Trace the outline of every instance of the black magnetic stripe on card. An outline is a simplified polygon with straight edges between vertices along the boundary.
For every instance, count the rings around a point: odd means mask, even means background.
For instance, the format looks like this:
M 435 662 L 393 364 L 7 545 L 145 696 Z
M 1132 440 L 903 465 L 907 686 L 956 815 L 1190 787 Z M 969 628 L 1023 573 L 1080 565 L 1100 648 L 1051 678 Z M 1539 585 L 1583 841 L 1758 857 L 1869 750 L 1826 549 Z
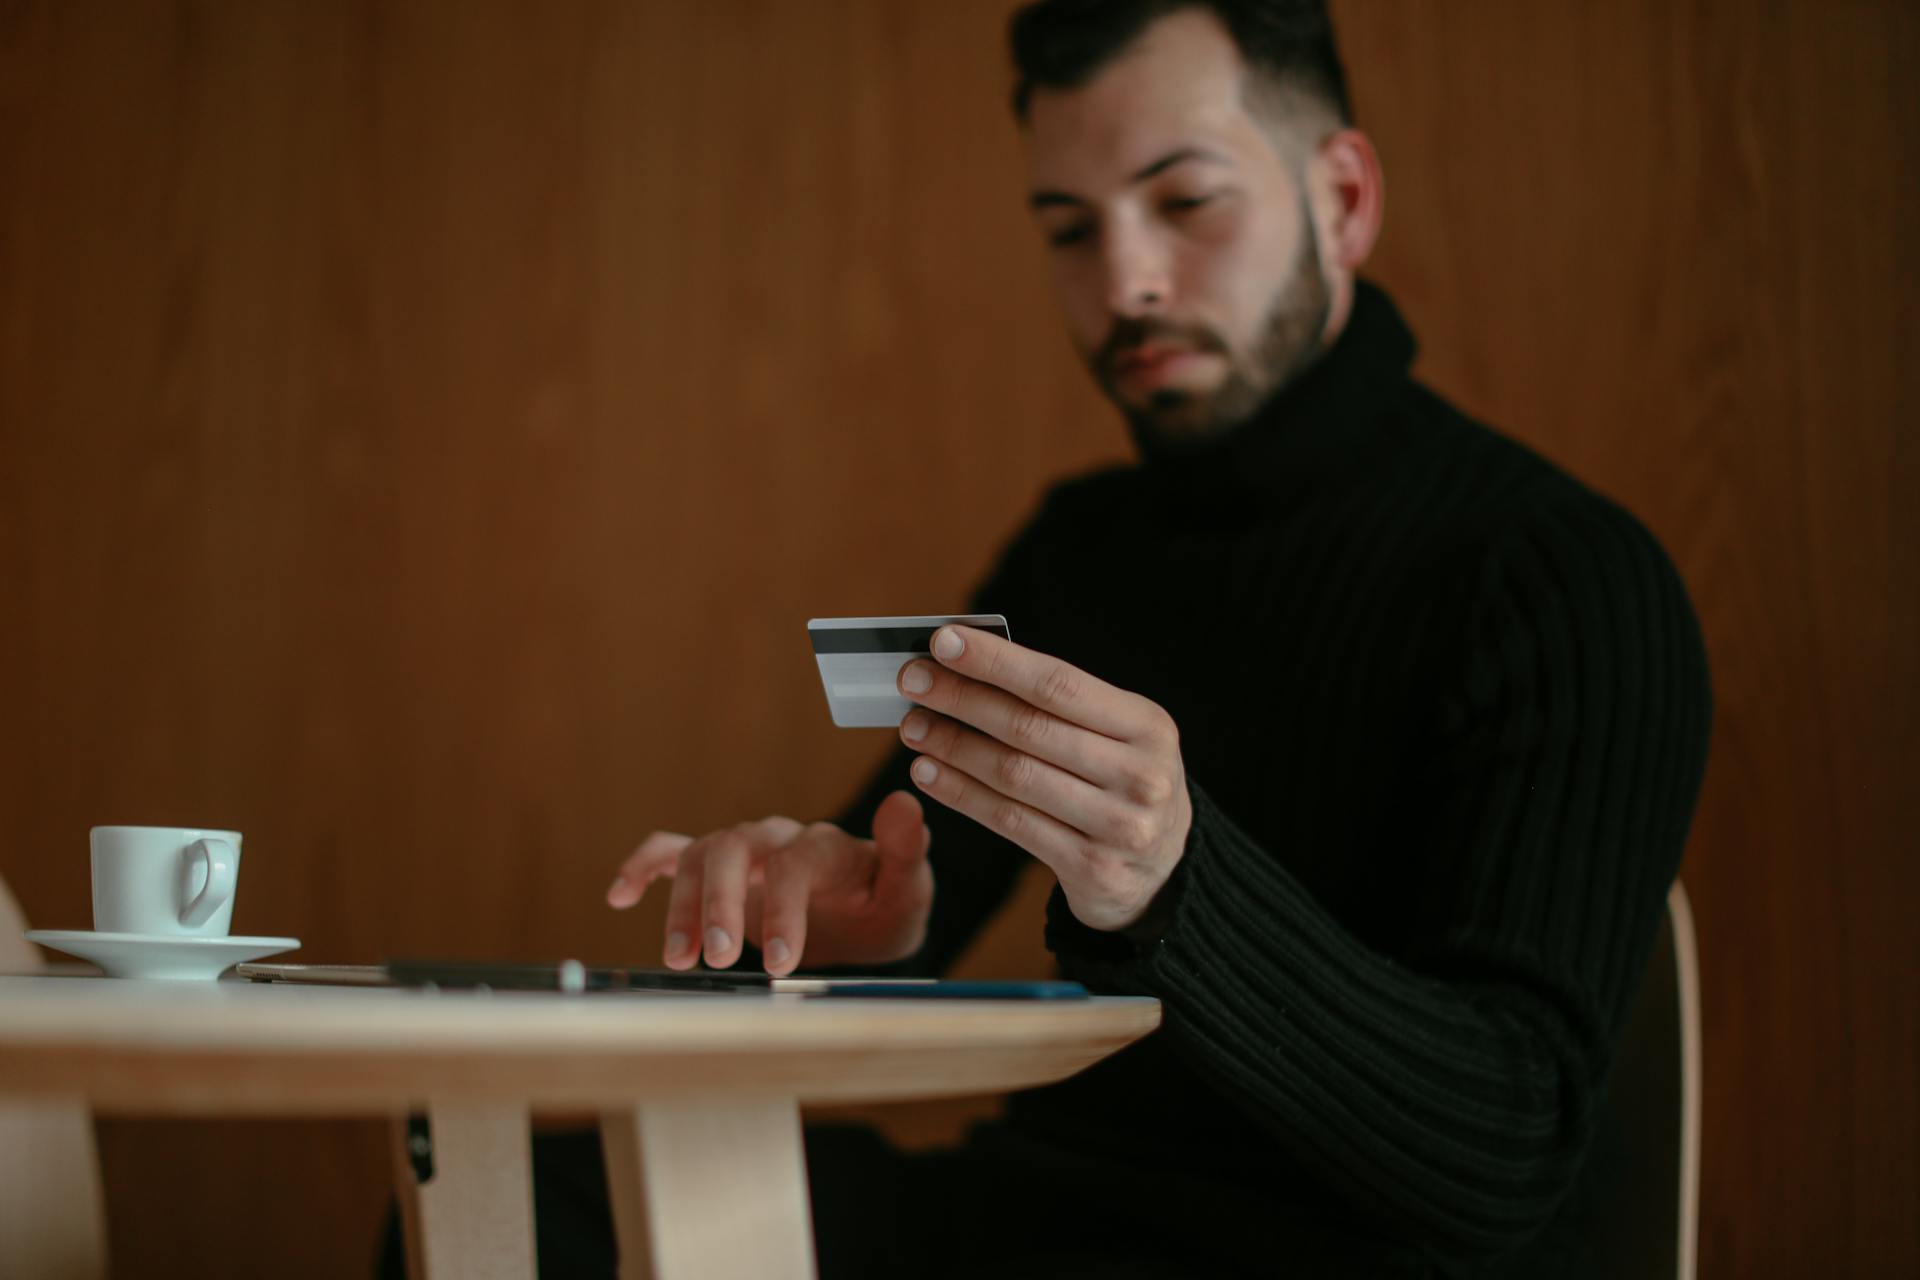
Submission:
M 831 628 L 809 629 L 814 651 L 818 654 L 844 654 L 929 653 L 932 637 L 939 626 L 905 628 Z M 998 624 L 969 624 L 977 629 L 1006 638 L 1008 629 Z

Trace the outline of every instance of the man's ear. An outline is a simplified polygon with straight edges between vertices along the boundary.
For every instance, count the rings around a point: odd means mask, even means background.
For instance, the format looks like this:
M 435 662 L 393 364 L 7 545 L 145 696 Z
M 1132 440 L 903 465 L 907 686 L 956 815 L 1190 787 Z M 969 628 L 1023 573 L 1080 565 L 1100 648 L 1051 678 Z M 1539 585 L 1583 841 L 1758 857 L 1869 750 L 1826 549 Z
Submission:
M 1344 128 L 1327 137 L 1319 146 L 1314 163 L 1320 174 L 1323 224 L 1319 232 L 1327 264 L 1349 272 L 1357 270 L 1369 256 L 1378 238 L 1384 213 L 1384 179 L 1378 156 L 1369 138 L 1356 128 Z

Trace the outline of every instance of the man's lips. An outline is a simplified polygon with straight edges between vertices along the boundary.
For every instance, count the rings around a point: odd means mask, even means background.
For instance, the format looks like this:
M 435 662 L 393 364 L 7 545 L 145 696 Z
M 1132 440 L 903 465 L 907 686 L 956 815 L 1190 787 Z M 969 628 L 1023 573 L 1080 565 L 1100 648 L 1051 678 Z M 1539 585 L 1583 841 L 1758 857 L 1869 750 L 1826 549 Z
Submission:
M 1131 382 L 1158 383 L 1168 379 L 1208 353 L 1182 346 L 1148 346 L 1130 348 L 1116 355 L 1113 365 L 1116 377 Z

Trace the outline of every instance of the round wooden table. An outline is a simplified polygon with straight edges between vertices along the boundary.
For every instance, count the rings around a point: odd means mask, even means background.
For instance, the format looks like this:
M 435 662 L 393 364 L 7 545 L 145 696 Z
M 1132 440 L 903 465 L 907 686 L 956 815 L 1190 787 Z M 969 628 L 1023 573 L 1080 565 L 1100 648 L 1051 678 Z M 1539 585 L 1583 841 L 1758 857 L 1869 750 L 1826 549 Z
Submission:
M 436 991 L 267 984 L 147 982 L 76 976 L 0 976 L 0 1100 L 69 1098 L 107 1115 L 395 1115 L 396 1161 L 416 1275 L 527 1278 L 534 1270 L 528 1127 L 531 1110 L 587 1110 L 600 1115 L 624 1277 L 813 1276 L 814 1270 L 799 1105 L 995 1093 L 1059 1081 L 1154 1030 L 1161 1012 L 1154 999 L 979 1001 L 738 995 Z M 430 1158 L 407 1120 L 423 1112 L 431 1131 Z

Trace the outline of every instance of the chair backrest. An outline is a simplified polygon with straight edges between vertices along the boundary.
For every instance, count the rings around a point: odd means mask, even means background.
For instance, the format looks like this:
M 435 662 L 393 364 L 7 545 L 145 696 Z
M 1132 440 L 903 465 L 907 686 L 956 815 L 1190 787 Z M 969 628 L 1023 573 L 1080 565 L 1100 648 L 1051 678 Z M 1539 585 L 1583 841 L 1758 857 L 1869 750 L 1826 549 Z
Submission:
M 94 1280 L 107 1274 L 106 1228 L 103 1196 L 91 1113 L 83 1100 L 62 1098 L 23 1100 L 0 1097 L 0 1274 L 54 1280 Z M 38 949 L 24 938 L 26 920 L 4 882 L 0 880 L 0 973 L 34 972 L 44 966 Z
M 1680 1203 L 1678 1280 L 1695 1280 L 1698 1244 L 1703 1088 L 1703 1032 L 1697 940 L 1690 900 L 1682 884 L 1676 879 L 1669 896 L 1669 921 L 1675 950 L 1682 1071 L 1681 1100 L 1681 1144 L 1678 1193 Z
M 1639 1280 L 1654 1277 L 1694 1280 L 1697 1253 L 1702 1073 L 1698 961 L 1690 900 L 1678 880 L 1669 891 L 1666 913 L 1640 990 L 1622 1030 L 1604 1104 L 1584 1167 L 1552 1223 L 1501 1272 L 1513 1276 L 1553 1275 L 1568 1280 Z
M 1641 991 L 1623 1034 L 1609 1088 L 1612 1123 L 1605 1141 L 1631 1148 L 1613 1154 L 1632 1180 L 1621 1189 L 1631 1195 L 1634 1184 L 1643 1182 L 1645 1192 L 1622 1204 L 1618 1224 L 1624 1243 L 1633 1245 L 1633 1274 L 1694 1280 L 1697 1253 L 1702 1073 L 1698 959 L 1691 904 L 1683 885 L 1676 881 L 1669 892 L 1666 917 Z

